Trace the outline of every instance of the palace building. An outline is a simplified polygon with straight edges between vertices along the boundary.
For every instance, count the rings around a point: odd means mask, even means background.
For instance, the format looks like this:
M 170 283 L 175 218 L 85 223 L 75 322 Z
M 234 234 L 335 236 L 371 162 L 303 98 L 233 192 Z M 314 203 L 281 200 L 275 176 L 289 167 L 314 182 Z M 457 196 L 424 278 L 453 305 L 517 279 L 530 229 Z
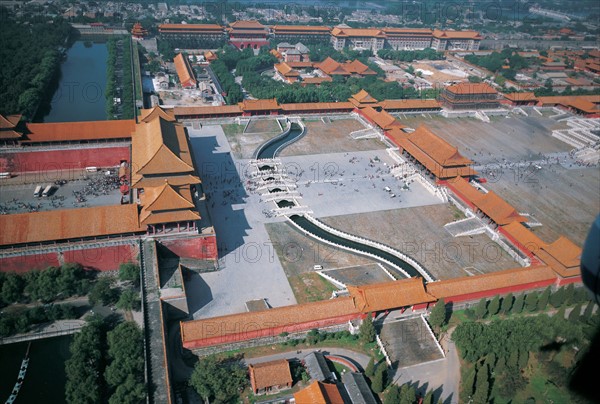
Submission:
M 500 104 L 497 91 L 487 83 L 471 83 L 466 82 L 446 87 L 440 95 L 439 99 L 444 107 L 454 110 L 462 110 L 489 109 L 498 108 Z
M 133 27 L 131 32 L 134 39 L 142 39 L 148 34 L 148 30 L 144 29 L 140 22 L 136 22 Z
M 236 21 L 231 23 L 227 29 L 229 36 L 229 43 L 240 49 L 250 48 L 255 49 L 259 49 L 260 47 L 269 45 L 268 36 L 269 33 L 268 28 L 257 21 Z
M 478 50 L 482 36 L 476 31 L 461 31 L 439 30 L 434 30 L 432 34 L 432 40 L 431 47 L 437 51 L 456 50 Z
M 382 30 L 375 28 L 352 28 L 339 26 L 331 29 L 331 43 L 336 50 L 340 50 L 346 47 L 356 50 L 371 50 L 374 52 L 384 48 L 386 36 Z
M 271 27 L 271 35 L 275 40 L 317 42 L 328 42 L 330 39 L 330 34 L 331 28 L 324 26 L 313 26 L 291 25 L 276 25 Z
M 179 53 L 174 59 L 174 63 L 176 71 L 178 75 L 180 83 L 183 88 L 197 88 L 197 81 L 193 70 L 188 59 L 183 54 Z
M 161 37 L 165 39 L 193 39 L 212 40 L 216 41 L 225 39 L 225 31 L 223 26 L 216 24 L 159 24 L 158 30 Z
M 395 50 L 422 50 L 431 47 L 432 39 L 432 30 L 427 28 L 399 28 L 387 27 L 382 29 L 386 37 L 386 45 Z

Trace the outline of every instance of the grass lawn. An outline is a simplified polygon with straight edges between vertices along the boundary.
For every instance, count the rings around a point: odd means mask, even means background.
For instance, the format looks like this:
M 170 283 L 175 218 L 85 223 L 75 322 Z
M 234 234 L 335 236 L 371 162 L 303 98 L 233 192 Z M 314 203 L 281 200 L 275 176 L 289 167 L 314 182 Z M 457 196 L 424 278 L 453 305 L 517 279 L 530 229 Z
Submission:
M 225 135 L 227 136 L 228 140 L 230 140 L 230 137 L 243 133 L 245 126 L 246 125 L 234 124 L 222 124 L 221 126 Z
M 288 278 L 298 304 L 323 300 L 330 299 L 333 291 L 337 289 L 330 283 L 320 276 L 315 272 L 307 272 L 296 275 L 293 275 Z

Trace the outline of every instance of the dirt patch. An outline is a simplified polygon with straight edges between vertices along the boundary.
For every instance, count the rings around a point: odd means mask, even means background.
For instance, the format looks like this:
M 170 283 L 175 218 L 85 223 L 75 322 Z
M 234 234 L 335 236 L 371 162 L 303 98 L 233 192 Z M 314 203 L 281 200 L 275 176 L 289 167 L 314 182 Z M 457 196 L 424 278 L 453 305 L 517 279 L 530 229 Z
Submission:
M 272 119 L 263 119 L 259 120 L 254 120 L 250 121 L 245 130 L 244 133 L 262 133 L 266 132 L 273 133 L 281 133 L 282 129 L 276 120 Z
M 307 133 L 303 138 L 284 149 L 280 154 L 282 156 L 287 156 L 330 153 L 364 151 L 386 149 L 385 145 L 377 139 L 363 139 L 355 140 L 349 135 L 354 131 L 366 129 L 357 119 L 346 119 L 332 120 L 326 124 L 320 120 L 302 120 L 307 129 Z
M 244 133 L 245 125 L 231 124 L 223 124 L 221 126 L 229 143 L 234 156 L 239 159 L 248 159 L 252 158 L 255 151 L 260 145 L 280 133 L 278 132 L 250 133 Z
M 447 279 L 475 274 L 492 272 L 520 266 L 499 246 L 485 235 L 478 235 L 454 238 L 443 228 L 445 224 L 464 217 L 449 205 L 426 206 L 322 218 L 323 221 L 333 227 L 352 234 L 356 234 L 388 245 L 404 252 L 420 263 L 437 279 Z

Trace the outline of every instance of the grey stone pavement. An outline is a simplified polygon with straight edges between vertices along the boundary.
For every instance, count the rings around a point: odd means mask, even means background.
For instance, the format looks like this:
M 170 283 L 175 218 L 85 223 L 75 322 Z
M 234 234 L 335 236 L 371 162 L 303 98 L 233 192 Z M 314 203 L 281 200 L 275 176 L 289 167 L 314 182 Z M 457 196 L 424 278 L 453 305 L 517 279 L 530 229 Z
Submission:
M 282 359 L 296 359 L 300 360 L 310 353 L 313 352 L 318 351 L 326 355 L 334 355 L 350 359 L 354 364 L 358 364 L 364 370 L 370 361 L 371 357 L 368 355 L 347 349 L 331 347 L 322 347 L 317 349 L 310 348 L 308 349 L 299 349 L 287 352 L 264 356 L 254 358 L 250 358 L 243 360 L 248 364 L 262 363 L 265 362 Z
M 194 318 L 205 318 L 241 312 L 245 311 L 245 301 L 263 298 L 273 307 L 296 304 L 296 300 L 264 226 L 263 206 L 259 203 L 260 196 L 247 194 L 242 184 L 244 166 L 234 159 L 225 136 L 220 126 L 205 126 L 200 129 L 188 128 L 192 148 L 207 199 L 207 204 L 216 232 L 220 259 L 219 263 L 220 271 L 193 276 L 190 282 L 186 284 L 189 308 Z

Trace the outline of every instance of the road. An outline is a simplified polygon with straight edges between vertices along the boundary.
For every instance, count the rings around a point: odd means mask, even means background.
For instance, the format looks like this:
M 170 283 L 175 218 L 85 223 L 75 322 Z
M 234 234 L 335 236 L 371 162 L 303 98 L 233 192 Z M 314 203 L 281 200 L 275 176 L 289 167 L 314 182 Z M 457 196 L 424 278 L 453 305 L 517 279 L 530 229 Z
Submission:
M 447 357 L 443 359 L 411 366 L 397 370 L 393 380 L 395 384 L 400 385 L 407 383 L 418 383 L 418 392 L 423 395 L 429 390 L 433 389 L 437 397 L 438 393 L 444 404 L 453 404 L 459 402 L 460 377 L 460 364 L 457 350 L 450 336 L 454 330 L 452 327 L 440 342 Z
M 310 353 L 312 352 L 319 351 L 326 355 L 334 355 L 342 357 L 360 365 L 364 369 L 368 364 L 371 358 L 369 355 L 346 349 L 331 347 L 323 347 L 316 349 L 306 349 L 294 350 L 287 352 L 264 356 L 253 358 L 244 359 L 244 363 L 251 364 L 260 363 L 282 359 L 296 359 L 300 360 Z

